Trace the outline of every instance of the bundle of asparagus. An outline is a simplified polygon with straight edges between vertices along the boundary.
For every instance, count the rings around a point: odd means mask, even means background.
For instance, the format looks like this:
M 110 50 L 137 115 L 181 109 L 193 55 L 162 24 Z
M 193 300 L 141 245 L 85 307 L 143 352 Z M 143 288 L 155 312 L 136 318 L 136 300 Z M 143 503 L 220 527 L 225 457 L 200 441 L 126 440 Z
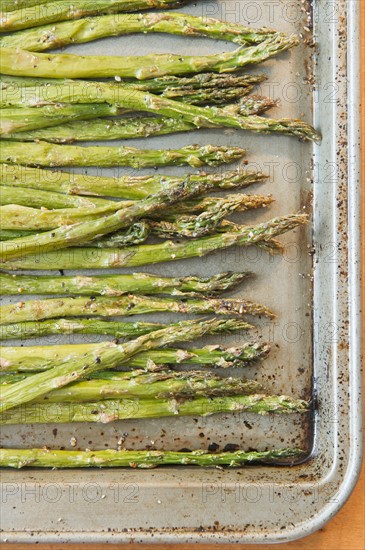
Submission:
M 266 98 L 245 100 L 246 110 L 241 113 L 239 108 L 202 107 L 173 100 L 121 84 L 117 86 L 101 82 L 90 84 L 84 81 L 73 81 L 69 83 L 53 84 L 37 87 L 35 93 L 30 93 L 28 87 L 2 91 L 2 105 L 22 107 L 22 111 L 11 109 L 5 109 L 1 132 L 4 135 L 58 125 L 64 116 L 65 123 L 83 117 L 82 104 L 96 103 L 94 113 L 83 118 L 94 118 L 110 114 L 102 108 L 103 101 L 112 104 L 116 110 L 145 111 L 179 121 L 176 131 L 185 131 L 197 128 L 227 127 L 264 133 L 274 132 L 297 136 L 303 139 L 318 141 L 320 137 L 313 127 L 300 120 L 263 118 L 249 113 L 258 112 L 272 106 L 272 102 Z M 169 122 L 162 120 L 163 133 L 175 131 Z M 21 120 L 21 114 L 26 106 L 33 107 L 25 112 L 26 116 Z M 52 113 L 51 103 L 57 103 Z M 143 127 L 148 128 L 146 120 Z M 62 116 L 62 108 L 66 114 Z M 77 104 L 72 107 L 67 104 Z M 146 128 L 145 135 L 149 134 Z M 59 104 L 61 101 L 61 113 Z M 133 132 L 129 132 L 129 138 Z
M 269 196 L 236 194 L 219 197 L 201 196 L 212 190 L 238 189 L 263 180 L 267 176 L 247 170 L 212 174 L 200 173 L 183 177 L 158 175 L 109 178 L 45 170 L 36 167 L 125 166 L 136 168 L 174 166 L 216 166 L 242 159 L 246 150 L 236 146 L 192 145 L 171 151 L 125 147 L 68 145 L 78 141 L 117 140 L 193 131 L 203 128 L 232 128 L 264 133 L 281 133 L 315 141 L 321 138 L 314 128 L 301 120 L 273 119 L 258 115 L 276 104 L 269 98 L 249 94 L 266 76 L 235 74 L 242 68 L 270 58 L 298 44 L 298 39 L 266 28 L 258 29 L 177 13 L 140 13 L 118 17 L 109 14 L 179 6 L 182 0 L 137 0 L 78 2 L 77 6 L 60 0 L 18 0 L 16 4 L 5 1 L 0 24 L 0 32 L 21 31 L 0 36 L 3 75 L 0 80 L 1 123 L 0 242 L 1 265 L 7 270 L 118 268 L 201 256 L 235 245 L 256 244 L 271 253 L 282 247 L 275 237 L 307 222 L 303 214 L 275 218 L 263 224 L 242 226 L 225 219 L 230 213 L 266 206 L 273 200 Z M 221 412 L 302 413 L 308 410 L 308 402 L 291 397 L 269 394 L 258 382 L 240 377 L 224 377 L 209 373 L 209 367 L 246 367 L 269 353 L 267 344 L 245 343 L 238 347 L 207 346 L 182 349 L 166 346 L 225 331 L 249 330 L 253 327 L 242 319 L 242 315 L 274 316 L 267 307 L 241 298 L 220 298 L 220 291 L 231 289 L 248 277 L 248 273 L 224 273 L 209 277 L 160 277 L 150 274 L 75 276 L 35 276 L 0 272 L 1 294 L 41 294 L 55 297 L 22 301 L 0 307 L 1 339 L 38 337 L 51 334 L 103 334 L 127 340 L 86 344 L 2 348 L 0 358 L 1 424 L 56 422 L 109 422 L 123 419 L 216 414 Z M 53 466 L 119 466 L 152 467 L 159 464 L 238 465 L 247 463 L 300 457 L 298 449 L 210 454 L 200 451 L 186 453 L 160 452 L 82 452 L 0 449 L 0 465 L 18 467 L 26 465 Z M 236 51 L 206 56 L 186 56 L 167 54 L 140 56 L 91 56 L 39 53 L 60 46 L 91 41 L 107 36 L 154 32 L 215 38 L 240 44 Z M 159 323 L 118 321 L 114 317 L 154 312 L 230 314 L 233 318 L 185 321 L 167 326 Z M 141 244 L 150 236 L 175 239 L 153 244 Z M 117 82 L 92 82 L 76 78 L 115 78 Z M 171 370 L 179 366 L 195 370 Z

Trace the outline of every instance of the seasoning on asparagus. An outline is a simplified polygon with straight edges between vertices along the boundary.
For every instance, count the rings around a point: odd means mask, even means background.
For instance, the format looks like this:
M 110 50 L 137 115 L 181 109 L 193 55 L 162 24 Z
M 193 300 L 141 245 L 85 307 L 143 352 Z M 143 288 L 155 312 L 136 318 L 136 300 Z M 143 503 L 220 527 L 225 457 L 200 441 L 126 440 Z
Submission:
M 91 451 L 36 449 L 17 449 L 1 448 L 0 453 L 0 466 L 20 469 L 24 467 L 53 468 L 125 467 L 146 469 L 164 465 L 192 465 L 204 467 L 238 467 L 249 464 L 272 463 L 277 463 L 285 459 L 293 461 L 304 456 L 304 451 L 294 448 L 260 451 L 239 451 L 216 453 L 211 453 L 202 450 L 190 451 L 162 451 L 158 450 L 138 451 L 116 450 L 111 449 Z

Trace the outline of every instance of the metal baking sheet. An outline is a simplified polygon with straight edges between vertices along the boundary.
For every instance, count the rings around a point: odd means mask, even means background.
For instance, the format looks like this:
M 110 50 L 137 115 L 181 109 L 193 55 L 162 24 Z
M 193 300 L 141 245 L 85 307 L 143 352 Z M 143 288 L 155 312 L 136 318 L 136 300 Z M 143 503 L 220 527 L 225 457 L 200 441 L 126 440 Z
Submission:
M 256 222 L 304 209 L 311 215 L 311 224 L 284 236 L 285 256 L 272 258 L 255 248 L 230 249 L 205 258 L 144 267 L 144 271 L 167 275 L 212 274 L 228 269 L 253 271 L 257 277 L 232 294 L 263 302 L 277 313 L 275 321 L 258 321 L 256 332 L 206 340 L 228 344 L 257 339 L 272 342 L 273 352 L 261 365 L 247 369 L 247 375 L 263 382 L 270 390 L 313 400 L 316 412 L 307 416 L 267 417 L 245 414 L 96 424 L 15 426 L 2 428 L 1 441 L 2 446 L 43 446 L 71 448 L 70 437 L 76 437 L 78 448 L 115 448 L 122 437 L 127 448 L 192 449 L 218 445 L 220 450 L 231 444 L 247 449 L 298 445 L 308 451 L 307 461 L 292 467 L 253 467 L 234 470 L 202 470 L 182 467 L 142 471 L 116 470 L 56 471 L 25 470 L 1 472 L 2 492 L 1 528 L 3 541 L 22 542 L 272 542 L 292 540 L 320 528 L 344 503 L 356 481 L 361 462 L 360 323 L 360 256 L 359 92 L 358 1 L 350 0 L 334 2 L 274 0 L 267 2 L 221 0 L 188 5 L 182 11 L 301 34 L 302 45 L 249 71 L 267 73 L 270 79 L 261 85 L 261 94 L 281 99 L 278 107 L 272 110 L 272 116 L 303 117 L 321 130 L 324 139 L 320 145 L 306 144 L 285 136 L 261 136 L 233 130 L 212 130 L 146 140 L 130 140 L 131 145 L 155 148 L 177 147 L 191 143 L 235 144 L 248 148 L 247 163 L 271 174 L 267 183 L 251 187 L 250 192 L 271 193 L 276 201 L 267 210 L 239 215 L 241 223 Z M 134 54 L 171 51 L 189 54 L 221 52 L 233 45 L 209 40 L 136 35 L 109 39 L 68 49 L 77 53 Z M 103 171 L 111 175 L 127 173 L 125 169 Z M 164 169 L 164 173 L 183 173 L 186 169 Z M 177 317 L 165 316 L 148 318 L 168 321 Z M 70 341 L 54 336 L 47 343 Z

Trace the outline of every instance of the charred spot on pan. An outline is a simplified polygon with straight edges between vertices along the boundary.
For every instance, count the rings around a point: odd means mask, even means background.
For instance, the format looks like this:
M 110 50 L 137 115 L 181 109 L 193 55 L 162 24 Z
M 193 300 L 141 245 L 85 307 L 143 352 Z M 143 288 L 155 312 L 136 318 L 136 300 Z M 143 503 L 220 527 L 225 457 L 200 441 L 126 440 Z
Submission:
M 227 443 L 223 449 L 223 452 L 233 452 L 239 450 L 239 445 L 231 443 Z

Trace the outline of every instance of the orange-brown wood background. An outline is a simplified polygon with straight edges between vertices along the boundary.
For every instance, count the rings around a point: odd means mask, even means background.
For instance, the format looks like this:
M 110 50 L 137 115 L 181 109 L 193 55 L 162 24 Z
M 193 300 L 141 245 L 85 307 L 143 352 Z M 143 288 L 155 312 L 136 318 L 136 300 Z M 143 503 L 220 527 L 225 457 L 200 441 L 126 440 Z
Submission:
M 244 550 L 272 550 L 276 548 L 280 550 L 365 550 L 365 467 L 356 487 L 349 500 L 341 510 L 326 526 L 315 533 L 303 539 L 294 542 L 278 545 L 235 545 L 234 548 L 240 548 Z M 178 550 L 229 550 L 233 546 L 223 545 L 170 545 L 139 545 L 140 550 Z M 362 91 L 363 119 L 365 121 L 365 0 L 352 0 L 361 2 L 362 10 Z M 98 544 L 92 545 L 72 544 L 74 545 L 49 544 L 35 546 L 40 550 L 58 550 L 62 547 L 66 550 L 85 550 L 88 546 L 93 550 L 106 550 L 111 546 Z M 363 121 L 363 150 L 362 157 L 363 179 L 363 212 L 362 216 L 363 226 L 363 236 L 365 232 L 365 155 L 364 151 L 365 137 L 365 124 Z M 30 550 L 30 545 L 4 545 L 0 546 L 9 550 Z M 363 281 L 365 281 L 365 238 L 363 238 Z M 113 545 L 111 549 L 126 550 L 131 545 Z M 365 291 L 362 302 L 365 307 Z

